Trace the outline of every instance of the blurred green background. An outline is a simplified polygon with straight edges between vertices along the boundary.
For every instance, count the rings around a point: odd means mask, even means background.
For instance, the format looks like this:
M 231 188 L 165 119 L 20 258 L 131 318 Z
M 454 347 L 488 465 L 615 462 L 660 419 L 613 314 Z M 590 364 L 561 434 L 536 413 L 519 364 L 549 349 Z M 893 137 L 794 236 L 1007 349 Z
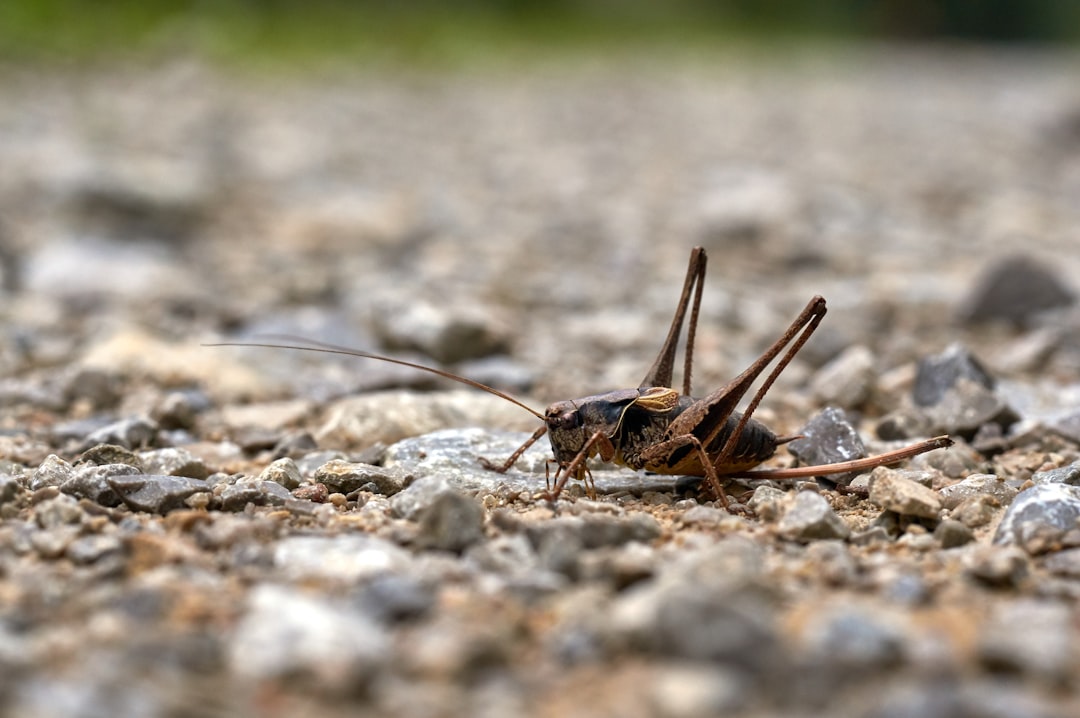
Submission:
M 1080 1 L 1064 0 L 750 0 L 465 0 L 459 2 L 367 0 L 120 0 L 90 3 L 83 0 L 3 0 L 0 4 L 0 59 L 11 61 L 89 61 L 190 53 L 214 60 L 247 63 L 340 59 L 413 63 L 483 62 L 516 54 L 551 56 L 565 53 L 651 49 L 696 51 L 745 42 L 773 41 L 826 42 L 857 40 L 951 40 L 963 42 L 1074 43 L 1080 35 Z

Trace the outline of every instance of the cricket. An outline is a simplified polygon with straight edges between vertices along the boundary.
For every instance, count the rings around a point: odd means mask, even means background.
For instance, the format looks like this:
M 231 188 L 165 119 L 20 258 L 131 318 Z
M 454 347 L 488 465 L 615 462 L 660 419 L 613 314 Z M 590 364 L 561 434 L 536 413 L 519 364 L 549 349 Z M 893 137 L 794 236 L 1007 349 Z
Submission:
M 596 494 L 587 460 L 597 456 L 603 461 L 657 474 L 702 477 L 705 491 L 729 511 L 733 507 L 723 487 L 724 479 L 761 479 L 785 481 L 852 472 L 893 464 L 932 450 L 952 446 L 949 436 L 939 436 L 874 456 L 836 463 L 788 468 L 754 469 L 774 456 L 778 447 L 800 436 L 779 436 L 752 415 L 786 366 L 810 338 L 826 314 L 826 301 L 815 295 L 786 330 L 762 355 L 731 381 L 700 399 L 691 395 L 693 351 L 707 262 L 704 248 L 692 249 L 682 291 L 666 338 L 656 358 L 638 387 L 552 403 L 542 414 L 502 391 L 451 372 L 399 359 L 320 342 L 288 338 L 294 343 L 224 342 L 205 346 L 249 346 L 340 354 L 388 362 L 428 372 L 498 396 L 535 415 L 543 424 L 501 464 L 477 457 L 486 469 L 505 474 L 526 450 L 547 434 L 554 457 L 549 463 L 546 497 L 555 503 L 571 479 L 583 482 L 590 497 Z M 672 387 L 677 351 L 686 324 L 681 392 Z M 741 412 L 737 407 L 772 363 L 776 363 Z

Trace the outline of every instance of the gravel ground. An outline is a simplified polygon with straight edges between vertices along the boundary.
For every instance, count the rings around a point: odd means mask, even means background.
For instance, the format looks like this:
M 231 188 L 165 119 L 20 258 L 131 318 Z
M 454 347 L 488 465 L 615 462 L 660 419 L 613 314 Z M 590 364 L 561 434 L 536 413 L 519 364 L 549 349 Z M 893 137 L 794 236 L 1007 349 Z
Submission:
M 520 71 L 241 79 L 182 62 L 112 72 L 3 70 L 0 80 L 0 696 L 3 713 L 22 716 L 354 715 L 435 716 L 1063 716 L 1080 714 L 1080 282 L 1080 101 L 1074 56 L 891 49 L 781 58 L 548 65 Z M 807 434 L 792 450 L 804 464 L 875 453 L 944 431 L 958 443 L 897 466 L 832 481 L 732 482 L 727 490 L 746 510 L 730 515 L 684 480 L 595 466 L 596 498 L 574 484 L 554 507 L 542 498 L 548 446 L 537 443 L 505 476 L 483 470 L 475 457 L 505 458 L 535 427 L 535 419 L 510 403 L 397 366 L 324 354 L 200 346 L 276 334 L 298 335 L 447 368 L 514 393 L 532 406 L 637 384 L 660 347 L 693 245 L 711 256 L 695 356 L 695 392 L 702 395 L 745 368 L 817 292 L 829 300 L 830 313 L 756 414 L 780 434 Z

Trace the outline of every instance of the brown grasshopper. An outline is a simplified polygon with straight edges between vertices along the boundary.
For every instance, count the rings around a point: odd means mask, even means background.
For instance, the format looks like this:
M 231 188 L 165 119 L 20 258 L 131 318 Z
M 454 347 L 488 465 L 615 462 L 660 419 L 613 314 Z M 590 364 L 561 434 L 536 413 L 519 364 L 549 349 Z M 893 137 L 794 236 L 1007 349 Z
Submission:
M 530 446 L 548 433 L 557 469 L 548 482 L 548 498 L 556 501 L 570 478 L 584 481 L 591 495 L 596 493 L 585 461 L 598 455 L 602 460 L 653 473 L 704 477 L 712 494 L 728 509 L 729 503 L 720 478 L 788 480 L 857 471 L 894 463 L 953 443 L 948 436 L 940 436 L 872 457 L 832 464 L 782 469 L 751 470 L 774 455 L 776 448 L 798 436 L 780 437 L 751 416 L 783 369 L 812 335 L 826 313 L 825 299 L 816 295 L 777 341 L 737 377 L 700 400 L 690 396 L 693 348 L 706 268 L 706 254 L 703 248 L 693 248 L 680 300 L 661 351 L 638 388 L 620 390 L 551 404 L 542 415 L 511 396 L 483 384 L 445 371 L 397 359 L 318 342 L 306 342 L 312 346 L 260 343 L 221 343 L 208 346 L 257 346 L 326 352 L 376 359 L 427 371 L 494 394 L 536 415 L 543 423 L 526 442 L 500 465 L 479 457 L 484 467 L 504 474 Z M 683 387 L 681 393 L 671 387 L 677 349 L 688 309 L 690 314 L 684 353 Z M 735 409 L 759 376 L 779 356 L 777 363 L 741 414 Z

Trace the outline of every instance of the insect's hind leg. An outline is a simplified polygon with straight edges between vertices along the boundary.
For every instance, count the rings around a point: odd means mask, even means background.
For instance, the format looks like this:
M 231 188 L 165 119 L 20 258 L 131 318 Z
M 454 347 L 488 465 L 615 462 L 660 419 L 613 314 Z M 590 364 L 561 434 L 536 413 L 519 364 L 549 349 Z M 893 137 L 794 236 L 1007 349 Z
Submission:
M 753 397 L 736 426 L 727 439 L 715 461 L 713 466 L 723 466 L 729 463 L 734 455 L 745 428 L 752 415 L 779 375 L 806 343 L 817 328 L 827 311 L 825 300 L 820 296 L 814 296 L 784 334 L 733 383 L 750 383 L 783 351 L 783 355 Z M 791 342 L 791 346 L 783 350 Z

